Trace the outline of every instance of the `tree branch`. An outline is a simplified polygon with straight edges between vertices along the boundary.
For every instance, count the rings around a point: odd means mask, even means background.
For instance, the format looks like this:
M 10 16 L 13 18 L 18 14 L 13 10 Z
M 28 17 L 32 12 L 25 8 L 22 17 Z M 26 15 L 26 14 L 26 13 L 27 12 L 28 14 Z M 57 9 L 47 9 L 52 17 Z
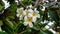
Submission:
M 25 6 L 22 2 L 18 0 L 18 4 L 19 6 L 22 5 L 25 9 Z
M 40 0 L 36 0 L 35 5 L 32 7 L 34 8 L 38 6 Z

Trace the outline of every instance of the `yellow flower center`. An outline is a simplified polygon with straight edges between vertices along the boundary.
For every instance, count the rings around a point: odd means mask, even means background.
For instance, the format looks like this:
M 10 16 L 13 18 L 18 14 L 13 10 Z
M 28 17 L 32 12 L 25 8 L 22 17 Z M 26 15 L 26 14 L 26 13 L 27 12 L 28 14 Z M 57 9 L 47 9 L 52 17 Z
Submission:
M 19 11 L 19 14 L 23 14 L 23 11 Z
M 37 13 L 35 12 L 34 11 L 32 15 L 34 16 L 37 16 Z
M 27 16 L 29 12 L 27 10 L 26 12 L 26 16 Z
M 27 20 L 28 22 L 32 22 L 32 18 L 30 17 L 28 17 Z

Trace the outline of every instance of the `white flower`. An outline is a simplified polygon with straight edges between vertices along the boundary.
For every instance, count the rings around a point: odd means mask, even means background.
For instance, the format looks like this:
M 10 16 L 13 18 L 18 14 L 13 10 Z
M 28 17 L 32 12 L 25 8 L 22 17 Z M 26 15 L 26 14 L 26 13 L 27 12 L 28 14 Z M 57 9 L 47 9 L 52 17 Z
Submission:
M 28 15 L 30 14 L 34 11 L 31 9 L 25 9 L 23 13 L 25 17 L 26 16 L 30 16 Z
M 42 21 L 39 23 L 44 24 L 49 22 L 46 20 Z
M 24 12 L 23 8 L 18 8 L 17 11 L 17 18 L 18 16 L 20 21 L 21 20 L 23 19 L 23 10 Z
M 55 21 L 51 22 L 50 20 L 48 24 L 50 26 L 52 26 L 53 25 Z
M 5 1 L 7 0 L 2 0 L 5 4 L 5 9 L 9 7 L 10 6 L 9 2 Z
M 51 22 L 50 20 L 49 23 L 44 27 L 47 29 L 49 29 L 53 27 L 55 21 Z
M 51 28 L 47 25 L 44 27 L 47 29 Z
M 25 16 L 24 19 L 24 24 L 25 26 L 29 25 L 29 27 L 33 27 L 32 21 L 32 17 L 29 17 Z
M 53 34 L 57 34 L 56 31 L 52 30 L 54 29 L 49 29 L 49 32 L 50 30 Z
M 39 11 L 36 10 L 36 7 L 34 11 L 31 11 L 33 12 L 29 14 L 30 18 L 31 16 L 33 20 L 33 22 L 36 22 L 37 18 L 41 18 L 40 17 Z

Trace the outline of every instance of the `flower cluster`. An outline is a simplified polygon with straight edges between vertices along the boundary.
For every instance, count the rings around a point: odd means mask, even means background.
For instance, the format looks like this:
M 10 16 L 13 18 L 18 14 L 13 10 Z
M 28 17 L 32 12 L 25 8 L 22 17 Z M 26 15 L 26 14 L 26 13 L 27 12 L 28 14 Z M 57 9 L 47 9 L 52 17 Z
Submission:
M 24 8 L 18 8 L 17 11 L 17 17 L 19 17 L 19 20 L 24 20 L 24 25 L 27 26 L 28 24 L 29 27 L 33 27 L 33 23 L 35 23 L 38 17 L 39 19 L 40 17 L 40 15 L 38 10 L 36 9 L 38 8 L 34 8 L 34 10 L 30 8 L 32 8 L 32 5 L 29 6 L 27 6 L 27 7 L 24 11 Z

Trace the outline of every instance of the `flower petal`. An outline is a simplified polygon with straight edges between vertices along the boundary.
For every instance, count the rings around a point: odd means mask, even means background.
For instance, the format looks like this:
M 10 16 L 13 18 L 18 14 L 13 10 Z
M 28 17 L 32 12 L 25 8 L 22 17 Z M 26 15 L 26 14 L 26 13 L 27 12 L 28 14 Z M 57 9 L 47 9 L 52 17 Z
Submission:
M 28 22 L 24 22 L 24 25 L 27 26 L 28 24 Z
M 36 22 L 37 18 L 35 17 L 32 18 L 33 22 Z
M 0 31 L 2 31 L 1 27 L 0 26 Z
M 16 16 L 19 17 L 21 15 L 17 14 Z
M 40 14 L 38 14 L 37 17 L 40 18 Z
M 28 10 L 31 14 L 33 11 L 32 9 L 28 9 Z
M 29 23 L 29 27 L 33 27 L 33 24 L 31 23 Z
M 22 14 L 19 18 L 19 20 L 22 20 L 23 19 L 23 15 Z
M 27 20 L 27 16 L 25 16 L 24 19 L 25 22 Z

